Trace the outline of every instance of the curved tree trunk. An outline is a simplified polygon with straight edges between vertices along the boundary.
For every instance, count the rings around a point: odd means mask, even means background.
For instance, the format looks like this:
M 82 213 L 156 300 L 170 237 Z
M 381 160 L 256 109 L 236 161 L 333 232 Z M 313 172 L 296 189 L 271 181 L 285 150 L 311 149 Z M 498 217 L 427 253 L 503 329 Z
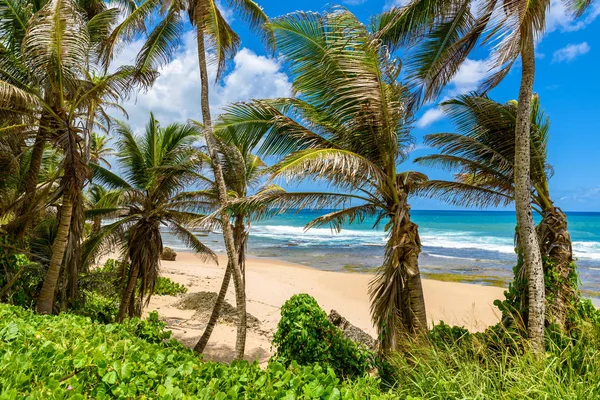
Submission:
M 223 235 L 228 259 L 231 265 L 236 293 L 236 304 L 238 315 L 238 324 L 235 351 L 237 359 L 243 359 L 245 348 L 247 324 L 245 290 L 243 282 L 243 278 L 238 261 L 234 237 L 229 215 L 224 209 L 228 203 L 226 187 L 215 141 L 213 135 L 209 101 L 209 84 L 204 39 L 204 30 L 202 6 L 203 2 L 199 2 L 196 10 L 198 55 L 201 81 L 201 104 L 206 142 L 213 169 L 219 202 L 223 210 L 221 215 Z
M 229 285 L 231 278 L 232 269 L 230 263 L 228 263 L 223 279 L 221 287 L 209 320 L 205 329 L 201 337 L 195 346 L 194 351 L 200 354 L 203 353 L 220 316 L 221 311 Z
M 218 321 L 229 285 L 231 278 L 232 269 L 230 263 L 228 263 L 223 279 L 222 284 L 210 317 L 204 332 L 194 348 L 194 351 L 198 353 L 203 353 L 206 346 Z M 234 236 L 238 253 L 238 261 L 241 266 L 245 264 L 245 241 L 246 234 L 243 219 L 238 216 L 236 219 L 236 223 L 234 229 Z M 241 271 L 245 271 L 243 267 Z
M 32 206 L 39 178 L 43 156 L 44 148 L 46 141 L 46 135 L 43 128 L 39 128 L 33 147 L 25 185 L 25 192 L 23 202 L 17 214 L 25 217 L 19 225 L 15 226 L 15 234 L 18 239 L 21 240 L 28 229 L 32 219 L 32 215 L 28 215 Z
M 67 244 L 71 222 L 72 210 L 72 203 L 70 194 L 66 193 L 63 197 L 60 220 L 55 240 L 52 247 L 52 255 L 49 267 L 42 286 L 37 302 L 37 311 L 42 314 L 50 314 L 52 311 L 55 293 Z
M 522 76 L 518 102 L 515 136 L 515 158 L 514 163 L 515 185 L 515 201 L 519 238 L 522 247 L 527 275 L 529 299 L 528 326 L 528 332 L 533 352 L 539 353 L 544 351 L 544 326 L 545 312 L 544 277 L 542 260 L 536 234 L 531 205 L 530 150 L 530 116 L 531 102 L 535 72 L 534 45 L 532 33 L 523 33 L 522 56 Z
M 577 300 L 578 296 L 574 266 L 571 240 L 568 228 L 566 215 L 559 209 L 553 206 L 544 212 L 542 220 L 536 228 L 542 256 L 548 260 L 543 267 L 547 270 L 552 268 L 552 271 L 546 271 L 546 276 L 552 280 L 546 289 L 547 308 L 546 313 L 548 322 L 556 324 L 563 330 L 567 328 L 567 319 L 569 311 Z
M 418 257 L 421 251 L 421 245 L 418 230 L 418 226 L 411 221 L 408 206 L 402 211 L 398 212 L 393 215 L 389 225 L 390 229 L 390 235 L 386 248 L 384 264 L 381 273 L 370 283 L 371 311 L 374 322 L 378 329 L 380 344 L 382 351 L 392 351 L 396 350 L 403 335 L 417 335 L 427 331 L 427 325 L 426 310 L 418 264 Z
M 124 290 L 121 300 L 119 311 L 117 317 L 117 322 L 123 322 L 127 315 L 133 315 L 133 309 L 135 305 L 134 293 L 136 286 L 140 268 L 138 262 L 132 263 L 128 281 L 127 285 Z

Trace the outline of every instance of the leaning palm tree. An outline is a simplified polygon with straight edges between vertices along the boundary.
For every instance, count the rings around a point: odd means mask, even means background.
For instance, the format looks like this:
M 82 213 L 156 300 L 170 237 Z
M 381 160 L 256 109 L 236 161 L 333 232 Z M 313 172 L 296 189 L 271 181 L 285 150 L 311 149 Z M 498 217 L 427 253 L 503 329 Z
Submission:
M 210 44 L 216 55 L 217 71 L 217 80 L 222 73 L 228 60 L 235 54 L 240 43 L 239 37 L 231 28 L 223 17 L 215 0 L 188 1 L 185 8 L 188 13 L 192 25 L 196 28 L 201 85 L 201 105 L 206 144 L 210 158 L 220 206 L 223 211 L 221 215 L 221 221 L 223 234 L 228 260 L 232 270 L 236 292 L 236 304 L 238 312 L 238 329 L 236 343 L 236 358 L 241 359 L 244 355 L 246 335 L 246 306 L 245 293 L 242 273 L 238 260 L 233 229 L 228 212 L 226 210 L 228 203 L 227 188 L 219 157 L 216 140 L 214 139 L 209 99 L 209 85 L 207 58 L 207 51 L 206 42 Z M 249 23 L 250 27 L 256 31 L 265 33 L 264 26 L 268 19 L 266 15 L 257 3 L 252 0 L 229 0 L 230 5 Z
M 498 84 L 509 72 L 520 56 L 522 69 L 521 84 L 518 99 L 517 121 L 515 125 L 514 194 L 519 233 L 529 284 L 529 334 L 534 352 L 543 352 L 544 318 L 545 311 L 543 267 L 530 204 L 530 117 L 535 71 L 535 41 L 544 33 L 547 12 L 550 6 L 550 0 L 538 2 L 486 0 L 478 3 L 472 0 L 413 0 L 405 7 L 394 8 L 380 16 L 375 22 L 379 33 L 378 37 L 393 49 L 405 44 L 414 51 L 411 57 L 407 57 L 409 74 L 408 78 L 415 90 L 415 98 L 417 102 L 434 99 L 454 76 L 465 59 L 482 38 L 484 43 L 499 41 L 493 48 L 490 67 L 496 71 L 481 87 L 485 93 Z M 590 1 L 564 1 L 567 8 L 580 17 L 590 5 Z
M 251 149 L 239 140 L 235 132 L 230 129 L 225 136 L 229 139 L 228 143 L 220 139 L 224 135 L 220 132 L 215 132 L 224 177 L 226 182 L 228 195 L 232 204 L 227 210 L 231 215 L 233 222 L 233 230 L 238 262 L 242 274 L 244 286 L 246 282 L 245 270 L 247 242 L 251 223 L 257 213 L 238 205 L 248 196 L 250 191 L 260 194 L 265 190 L 269 190 L 273 187 L 268 184 L 264 185 L 264 179 L 267 171 L 266 164 L 257 156 L 251 153 Z M 219 317 L 231 279 L 232 271 L 232 265 L 228 263 L 217 298 L 205 330 L 194 348 L 195 352 L 202 353 L 207 345 Z M 213 210 L 220 211 L 216 185 L 214 180 L 205 178 L 206 189 L 195 193 L 198 198 L 205 198 L 207 203 L 212 205 Z M 220 227 L 220 220 L 215 221 Z
M 310 222 L 306 228 L 328 224 L 338 232 L 345 223 L 361 221 L 368 216 L 376 217 L 376 226 L 384 221 L 388 238 L 383 266 L 370 286 L 372 318 L 378 330 L 383 350 L 396 349 L 402 335 L 423 332 L 427 328 L 425 307 L 417 258 L 421 249 L 417 225 L 411 221 L 408 195 L 427 178 L 418 172 L 398 172 L 397 165 L 404 160 L 412 140 L 408 132 L 407 89 L 397 81 L 400 70 L 399 61 L 390 58 L 381 43 L 346 9 L 335 9 L 324 14 L 298 12 L 271 21 L 278 49 L 288 62 L 296 97 L 235 104 L 227 108 L 218 125 L 222 129 L 231 128 L 239 140 L 246 142 L 261 154 L 286 156 L 272 168 L 273 177 L 300 181 L 304 179 L 323 179 L 339 192 L 313 193 L 287 193 L 276 187 L 251 197 L 244 202 L 250 206 L 273 210 L 310 207 L 344 207 Z
M 488 98 L 475 95 L 466 95 L 443 103 L 442 108 L 458 128 L 458 133 L 445 133 L 426 135 L 425 144 L 439 150 L 439 153 L 418 158 L 414 160 L 423 165 L 440 167 L 456 172 L 454 181 L 429 181 L 421 189 L 421 194 L 441 198 L 455 205 L 481 207 L 508 205 L 514 201 L 514 163 L 515 145 L 514 130 L 518 105 L 515 101 L 499 104 Z M 551 200 L 548 182 L 552 174 L 552 169 L 547 163 L 547 146 L 549 135 L 550 121 L 541 108 L 539 98 L 533 96 L 530 120 L 531 160 L 531 181 L 530 196 L 533 208 L 542 218 L 536 229 L 541 253 L 544 260 L 544 274 L 546 278 L 547 320 L 565 329 L 570 308 L 577 300 L 576 274 L 566 216 Z M 517 298 L 511 300 L 523 321 L 527 322 L 528 295 L 523 284 L 524 270 L 517 269 L 513 284 Z M 522 249 L 517 251 L 522 257 Z
M 122 322 L 126 316 L 140 315 L 142 305 L 150 300 L 158 274 L 160 258 L 163 248 L 160 226 L 165 224 L 179 238 L 203 257 L 217 260 L 215 254 L 207 247 L 189 230 L 199 226 L 205 216 L 193 212 L 198 202 L 183 189 L 196 179 L 202 165 L 202 159 L 193 145 L 198 139 L 198 131 L 191 125 L 173 124 L 162 129 L 152 114 L 142 137 L 135 136 L 130 127 L 120 122 L 116 129 L 119 138 L 117 145 L 119 152 L 117 157 L 123 172 L 121 177 L 98 165 L 93 166 L 96 181 L 109 189 L 121 190 L 121 200 L 117 206 L 88 211 L 89 217 L 99 215 L 117 220 L 104 226 L 86 242 L 85 260 L 88 261 L 103 248 L 119 249 L 130 265 L 124 287 L 117 320 Z

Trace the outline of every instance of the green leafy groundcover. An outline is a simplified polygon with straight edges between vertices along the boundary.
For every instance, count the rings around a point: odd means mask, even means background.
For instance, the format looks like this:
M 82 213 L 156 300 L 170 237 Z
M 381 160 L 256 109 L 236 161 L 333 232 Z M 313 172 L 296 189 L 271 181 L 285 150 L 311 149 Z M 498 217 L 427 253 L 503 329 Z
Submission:
M 89 318 L 68 314 L 57 316 L 40 316 L 22 308 L 0 304 L 0 399 L 45 398 L 157 398 L 172 399 L 189 398 L 212 399 L 266 399 L 275 398 L 298 399 L 336 399 L 395 398 L 390 394 L 380 392 L 378 380 L 369 377 L 343 382 L 336 377 L 333 370 L 318 366 L 300 367 L 296 363 L 287 368 L 277 362 L 270 363 L 266 369 L 244 362 L 235 362 L 230 365 L 201 361 L 196 354 L 173 341 L 152 344 L 134 335 L 128 325 L 92 323 Z

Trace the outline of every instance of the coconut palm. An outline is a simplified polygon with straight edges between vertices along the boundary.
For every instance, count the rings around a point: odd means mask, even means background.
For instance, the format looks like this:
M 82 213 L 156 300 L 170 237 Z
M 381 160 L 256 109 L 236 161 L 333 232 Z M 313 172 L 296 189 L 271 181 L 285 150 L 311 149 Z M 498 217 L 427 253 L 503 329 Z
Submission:
M 107 157 L 114 154 L 114 149 L 107 146 L 110 140 L 107 135 L 103 135 L 93 132 L 91 135 L 89 161 L 94 164 L 103 164 L 109 168 L 111 168 L 111 165 L 106 158 Z
M 543 266 L 530 205 L 530 117 L 535 71 L 535 42 L 544 32 L 547 12 L 550 7 L 550 0 L 538 2 L 486 0 L 482 2 L 471 0 L 413 0 L 405 7 L 398 7 L 382 14 L 375 22 L 379 33 L 378 38 L 393 49 L 401 45 L 414 48 L 414 53 L 408 57 L 408 78 L 415 91 L 415 102 L 434 99 L 456 73 L 471 51 L 482 38 L 484 43 L 498 41 L 491 54 L 490 68 L 494 68 L 494 74 L 482 84 L 482 90 L 486 92 L 497 85 L 508 73 L 520 56 L 522 71 L 515 133 L 514 190 L 519 234 L 529 285 L 529 334 L 533 350 L 537 352 L 543 351 L 544 319 L 545 310 Z M 563 1 L 575 16 L 581 16 L 592 1 Z
M 102 220 L 102 215 L 95 212 L 95 210 L 111 209 L 117 207 L 121 200 L 122 191 L 118 190 L 109 190 L 102 186 L 93 184 L 87 194 L 87 199 L 86 210 L 88 210 L 88 214 L 95 214 L 92 218 L 92 227 L 91 231 L 93 235 L 100 231 Z
M 223 172 L 231 205 L 228 210 L 233 221 L 233 231 L 239 265 L 245 285 L 245 267 L 247 242 L 253 217 L 258 213 L 252 212 L 249 208 L 239 206 L 240 201 L 244 200 L 249 194 L 249 190 L 258 193 L 272 189 L 272 185 L 263 186 L 266 170 L 266 164 L 257 156 L 251 153 L 251 149 L 237 137 L 236 133 L 230 129 L 226 135 L 219 131 L 215 132 Z M 212 312 L 206 327 L 194 350 L 199 353 L 203 352 L 215 327 L 221 311 L 230 282 L 232 273 L 232 267 L 229 262 Z M 220 205 L 218 200 L 216 184 L 214 180 L 206 179 L 207 189 L 194 194 L 200 198 L 206 198 L 207 203 L 212 203 L 212 208 L 219 211 Z M 220 139 L 221 135 L 230 139 L 226 142 Z
M 201 102 L 203 125 L 206 131 L 205 138 L 209 155 L 214 161 L 218 160 L 218 152 L 213 139 L 211 115 L 209 101 L 209 85 L 207 55 L 209 51 L 214 55 L 217 67 L 216 79 L 220 78 L 228 61 L 235 55 L 240 43 L 240 38 L 232 29 L 223 16 L 218 2 L 214 0 L 187 1 L 183 0 L 147 0 L 138 6 L 132 8 L 122 22 L 116 26 L 103 45 L 103 61 L 107 66 L 114 55 L 120 41 L 133 39 L 141 32 L 145 33 L 147 20 L 158 15 L 159 21 L 148 35 L 146 40 L 136 59 L 136 70 L 156 69 L 161 64 L 170 59 L 176 49 L 183 31 L 184 23 L 181 13 L 186 12 L 190 22 L 196 31 L 201 82 Z M 254 0 L 229 0 L 225 3 L 248 23 L 251 29 L 268 39 L 270 34 L 263 29 L 268 17 Z M 236 260 L 233 229 L 227 215 L 221 216 L 224 239 L 229 261 L 234 266 L 234 281 L 237 289 L 241 289 L 242 279 L 240 270 Z M 242 358 L 245 346 L 246 315 L 245 310 L 245 294 L 236 289 L 236 302 L 240 316 L 236 346 L 236 358 Z M 226 209 L 227 198 L 226 187 L 219 162 L 213 162 L 214 176 L 222 208 Z
M 440 167 L 456 172 L 454 181 L 428 181 L 422 189 L 424 194 L 441 198 L 455 205 L 481 207 L 508 205 L 514 201 L 514 160 L 515 146 L 514 131 L 518 106 L 515 101 L 499 104 L 488 98 L 475 95 L 466 95 L 443 103 L 442 108 L 458 128 L 458 133 L 442 133 L 425 136 L 426 144 L 440 151 L 414 160 L 420 164 Z M 550 121 L 541 108 L 539 98 L 534 96 L 531 103 L 531 181 L 530 196 L 533 208 L 542 218 L 536 229 L 544 262 L 545 276 L 553 281 L 546 281 L 546 296 L 548 300 L 547 323 L 557 323 L 562 329 L 566 326 L 569 307 L 576 302 L 578 294 L 573 279 L 576 274 L 566 216 L 552 201 L 548 183 L 553 171 L 547 163 L 547 146 L 549 135 Z M 520 269 L 515 277 L 514 287 L 521 290 L 519 302 L 526 308 L 528 296 L 519 285 L 526 273 Z M 527 309 L 517 308 L 524 321 L 527 321 Z
M 232 270 L 236 292 L 236 304 L 238 312 L 238 329 L 236 343 L 236 358 L 241 359 L 244 355 L 246 335 L 246 306 L 245 293 L 242 273 L 238 260 L 234 234 L 229 215 L 225 210 L 228 204 L 227 188 L 219 157 L 216 140 L 214 139 L 209 100 L 209 84 L 207 59 L 207 50 L 211 49 L 216 53 L 217 75 L 218 80 L 224 69 L 227 61 L 235 54 L 240 43 L 239 37 L 231 28 L 223 17 L 215 0 L 198 0 L 188 2 L 185 8 L 192 24 L 196 28 L 201 85 L 201 100 L 202 118 L 205 130 L 205 137 L 208 153 L 212 161 L 213 174 L 216 185 L 219 202 L 223 211 L 221 215 L 221 221 L 223 234 L 228 260 Z M 252 0 L 230 0 L 229 5 L 233 7 L 237 13 L 245 19 L 253 30 L 260 32 L 265 32 L 263 28 L 268 19 L 262 9 Z M 205 47 L 208 42 L 211 48 Z
M 411 221 L 408 195 L 427 178 L 421 173 L 397 171 L 397 165 L 404 160 L 412 140 L 407 130 L 409 117 L 406 105 L 408 90 L 396 80 L 400 72 L 399 62 L 391 58 L 379 41 L 347 10 L 337 9 L 324 14 L 298 12 L 271 21 L 278 49 L 288 62 L 296 97 L 235 104 L 227 108 L 218 125 L 220 129 L 232 129 L 237 137 L 263 154 L 286 156 L 272 168 L 273 177 L 300 181 L 306 179 L 323 179 L 339 192 L 307 193 L 287 193 L 275 188 L 250 197 L 245 204 L 276 210 L 311 207 L 344 207 L 311 221 L 306 228 L 328 224 L 338 232 L 344 223 L 361 221 L 368 216 L 376 216 L 376 226 L 384 221 L 388 238 L 383 266 L 370 286 L 372 316 L 384 350 L 396 349 L 401 335 L 426 331 L 426 314 L 417 259 L 421 248 L 417 225 Z
M 197 179 L 202 165 L 202 159 L 193 145 L 198 139 L 198 131 L 191 125 L 173 124 L 162 129 L 152 114 L 142 137 L 135 136 L 130 127 L 123 123 L 118 123 L 116 130 L 119 137 L 117 145 L 119 151 L 117 158 L 123 170 L 121 177 L 98 165 L 93 165 L 95 180 L 109 189 L 122 191 L 121 200 L 117 206 L 88 211 L 89 218 L 99 215 L 117 220 L 104 226 L 86 242 L 86 261 L 103 249 L 103 245 L 115 246 L 122 251 L 124 259 L 130 263 L 117 320 L 121 321 L 127 316 L 140 315 L 142 304 L 148 302 L 153 291 L 159 268 L 160 258 L 163 248 L 160 226 L 165 225 L 179 238 L 203 257 L 217 260 L 215 254 L 207 247 L 189 230 L 199 226 L 205 216 L 193 212 L 198 206 L 198 201 L 184 191 L 185 186 Z

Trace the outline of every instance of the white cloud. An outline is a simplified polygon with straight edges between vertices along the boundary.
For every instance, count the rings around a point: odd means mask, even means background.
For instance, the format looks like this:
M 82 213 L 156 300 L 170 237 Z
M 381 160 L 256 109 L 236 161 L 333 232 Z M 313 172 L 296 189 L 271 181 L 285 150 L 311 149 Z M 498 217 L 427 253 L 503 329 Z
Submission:
M 576 20 L 567 8 L 564 1 L 560 0 L 551 0 L 551 5 L 546 17 L 546 33 L 550 33 L 554 31 L 569 32 L 581 30 L 594 21 L 600 14 L 600 2 L 595 2 L 590 5 L 587 13 L 582 17 Z
M 586 41 L 578 44 L 570 44 L 554 52 L 552 60 L 553 63 L 558 62 L 569 62 L 573 60 L 579 56 L 583 55 L 589 52 L 591 48 Z
M 431 108 L 426 111 L 416 123 L 417 128 L 422 128 L 426 127 L 443 118 L 444 114 L 440 107 L 434 107 L 436 108 Z
M 462 64 L 454 77 L 449 84 L 449 94 L 452 96 L 463 94 L 476 90 L 483 81 L 491 75 L 491 66 L 489 60 L 475 60 L 467 58 Z
M 492 72 L 491 66 L 488 60 L 475 60 L 467 58 L 463 63 L 452 80 L 448 84 L 445 94 L 441 101 L 464 94 L 475 91 L 485 79 L 489 77 Z M 416 123 L 417 128 L 424 128 L 444 118 L 444 114 L 438 106 L 427 110 Z
M 130 116 L 129 122 L 134 129 L 139 130 L 146 124 L 149 112 L 153 112 L 158 120 L 163 124 L 178 122 L 185 122 L 189 119 L 201 120 L 200 95 L 200 80 L 195 37 L 191 31 L 184 35 L 182 46 L 175 58 L 160 69 L 160 75 L 151 89 L 128 100 L 124 105 Z M 247 48 L 243 48 L 234 58 L 232 70 L 222 78 L 220 82 L 214 83 L 216 71 L 214 67 L 209 67 L 209 76 L 211 80 L 210 96 L 211 112 L 216 115 L 228 103 L 256 98 L 268 98 L 289 96 L 291 92 L 291 85 L 287 76 L 282 70 L 282 66 L 277 60 L 257 55 Z M 141 46 L 141 42 L 135 42 L 127 46 L 115 62 L 115 66 L 130 63 Z

